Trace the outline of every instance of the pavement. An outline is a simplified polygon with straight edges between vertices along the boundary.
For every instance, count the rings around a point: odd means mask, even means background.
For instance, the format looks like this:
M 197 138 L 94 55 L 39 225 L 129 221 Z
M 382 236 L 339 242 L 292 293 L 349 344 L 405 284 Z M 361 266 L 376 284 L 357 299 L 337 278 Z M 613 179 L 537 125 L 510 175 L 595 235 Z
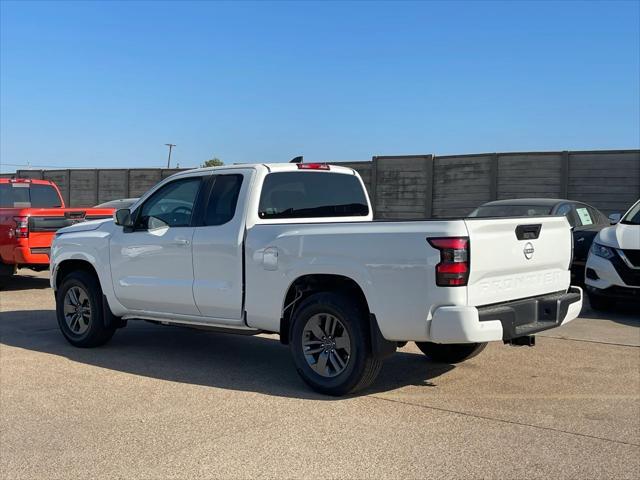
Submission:
M 602 315 L 584 307 L 581 318 L 564 327 L 538 335 L 536 348 L 489 345 L 481 355 L 457 366 L 430 362 L 410 343 L 387 361 L 374 387 L 355 396 L 337 400 L 311 392 L 296 374 L 287 347 L 280 345 L 276 336 L 242 337 L 133 321 L 104 347 L 79 350 L 68 345 L 57 329 L 52 291 L 48 287 L 47 273 L 21 272 L 0 295 L 0 477 L 4 479 L 124 478 L 128 479 L 233 478 L 640 478 L 640 312 L 631 305 Z

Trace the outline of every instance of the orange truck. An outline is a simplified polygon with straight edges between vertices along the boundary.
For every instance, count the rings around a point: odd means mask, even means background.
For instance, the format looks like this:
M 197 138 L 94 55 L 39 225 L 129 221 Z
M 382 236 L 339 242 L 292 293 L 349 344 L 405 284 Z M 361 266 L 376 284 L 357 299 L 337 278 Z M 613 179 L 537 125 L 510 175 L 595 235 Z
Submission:
M 112 217 L 114 209 L 80 208 L 67 208 L 56 184 L 48 180 L 13 178 L 0 178 L 0 281 L 4 281 L 16 272 L 17 268 L 28 268 L 38 271 L 48 269 L 51 243 L 58 229 L 80 222 Z

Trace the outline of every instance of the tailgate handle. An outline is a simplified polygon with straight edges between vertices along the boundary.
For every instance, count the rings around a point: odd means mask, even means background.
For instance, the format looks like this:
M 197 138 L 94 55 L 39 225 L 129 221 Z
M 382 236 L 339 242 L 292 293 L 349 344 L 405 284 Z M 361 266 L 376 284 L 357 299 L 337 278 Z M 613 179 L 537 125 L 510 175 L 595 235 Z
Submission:
M 518 225 L 515 230 L 516 236 L 518 240 L 529 240 L 538 238 L 541 230 L 542 224 L 531 224 L 529 225 Z

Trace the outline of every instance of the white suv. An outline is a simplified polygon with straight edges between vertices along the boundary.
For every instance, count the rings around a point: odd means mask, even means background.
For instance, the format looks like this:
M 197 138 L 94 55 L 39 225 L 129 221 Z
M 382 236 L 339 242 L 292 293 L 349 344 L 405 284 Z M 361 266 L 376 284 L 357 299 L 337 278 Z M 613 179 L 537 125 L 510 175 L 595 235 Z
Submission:
M 601 230 L 593 242 L 586 265 L 585 278 L 586 287 L 592 308 L 597 309 L 606 309 L 614 300 L 635 300 L 640 302 L 640 199 L 630 209 L 616 225 Z

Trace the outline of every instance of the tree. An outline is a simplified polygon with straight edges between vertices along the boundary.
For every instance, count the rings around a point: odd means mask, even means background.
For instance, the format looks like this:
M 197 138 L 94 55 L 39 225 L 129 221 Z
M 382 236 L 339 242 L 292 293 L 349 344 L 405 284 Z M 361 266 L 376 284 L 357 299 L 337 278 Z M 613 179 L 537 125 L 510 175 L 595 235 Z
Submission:
M 213 158 L 208 160 L 204 162 L 201 166 L 204 167 L 213 167 L 225 165 L 223 161 L 216 157 Z

